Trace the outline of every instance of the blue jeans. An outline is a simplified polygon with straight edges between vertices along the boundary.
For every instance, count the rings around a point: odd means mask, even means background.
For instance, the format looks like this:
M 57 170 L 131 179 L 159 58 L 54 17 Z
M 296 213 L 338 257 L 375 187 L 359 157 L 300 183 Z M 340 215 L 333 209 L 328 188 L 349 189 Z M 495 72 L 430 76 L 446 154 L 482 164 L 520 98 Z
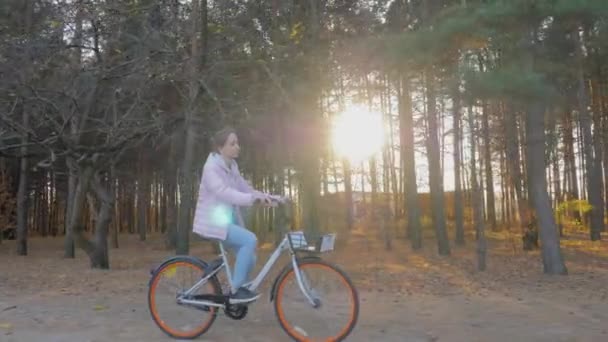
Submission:
M 256 264 L 256 256 L 257 238 L 255 234 L 248 230 L 240 226 L 231 223 L 228 227 L 228 231 L 226 239 L 223 243 L 229 247 L 236 251 L 236 260 L 232 277 L 232 281 L 235 291 L 240 287 L 248 280 L 249 274 Z

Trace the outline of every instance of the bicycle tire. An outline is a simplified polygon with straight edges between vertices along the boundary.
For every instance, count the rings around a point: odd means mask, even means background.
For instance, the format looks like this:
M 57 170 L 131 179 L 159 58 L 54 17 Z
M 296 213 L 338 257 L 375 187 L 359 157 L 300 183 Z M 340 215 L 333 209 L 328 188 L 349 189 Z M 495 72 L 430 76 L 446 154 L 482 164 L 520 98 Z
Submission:
M 154 322 L 164 333 L 170 337 L 177 339 L 186 339 L 188 340 L 197 338 L 209 330 L 217 317 L 218 307 L 209 307 L 209 318 L 203 322 L 204 324 L 199 325 L 192 331 L 186 333 L 182 333 L 170 327 L 159 317 L 155 303 L 155 298 L 154 296 L 158 282 L 163 272 L 171 266 L 178 264 L 187 265 L 201 271 L 201 277 L 205 273 L 206 263 L 199 259 L 189 256 L 178 256 L 166 261 L 162 264 L 154 271 L 149 283 L 148 294 L 148 308 Z M 212 287 L 215 295 L 221 295 L 221 288 L 216 277 L 213 277 L 208 280 Z
M 360 306 L 358 292 L 349 276 L 340 268 L 334 264 L 319 258 L 304 258 L 298 260 L 298 267 L 304 269 L 310 267 L 318 266 L 337 273 L 346 285 L 352 297 L 353 303 L 353 307 L 351 312 L 351 316 L 346 326 L 341 329 L 338 335 L 328 338 L 327 341 L 337 342 L 342 341 L 351 334 L 358 321 Z M 309 341 L 311 340 L 302 335 L 292 326 L 286 320 L 281 307 L 282 303 L 282 293 L 283 287 L 288 279 L 294 275 L 294 268 L 291 266 L 285 269 L 277 278 L 273 296 L 274 300 L 274 307 L 275 313 L 281 327 L 290 337 L 296 341 Z

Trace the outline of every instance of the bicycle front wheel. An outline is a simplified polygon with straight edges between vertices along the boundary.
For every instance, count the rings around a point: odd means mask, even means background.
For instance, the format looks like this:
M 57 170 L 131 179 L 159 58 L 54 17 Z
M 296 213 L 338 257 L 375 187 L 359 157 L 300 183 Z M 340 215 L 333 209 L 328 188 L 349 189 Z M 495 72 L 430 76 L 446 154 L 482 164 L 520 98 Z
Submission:
M 347 274 L 335 265 L 320 259 L 305 259 L 298 262 L 301 282 L 313 302 L 303 293 L 293 266 L 284 272 L 277 281 L 276 293 L 274 306 L 277 317 L 282 328 L 288 335 L 297 341 L 342 341 L 351 333 L 357 323 L 359 312 L 359 300 L 357 291 Z

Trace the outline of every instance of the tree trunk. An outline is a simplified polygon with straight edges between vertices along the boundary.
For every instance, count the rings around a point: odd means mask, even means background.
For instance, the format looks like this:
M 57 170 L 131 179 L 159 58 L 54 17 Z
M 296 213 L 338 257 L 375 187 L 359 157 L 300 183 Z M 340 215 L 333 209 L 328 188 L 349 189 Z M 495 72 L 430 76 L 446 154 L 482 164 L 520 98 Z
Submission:
M 530 215 L 530 221 L 524 232 L 522 239 L 524 250 L 531 250 L 538 247 L 538 219 L 531 210 Z M 530 169 L 533 165 L 527 161 L 524 167 L 525 173 L 524 178 L 526 181 L 524 187 L 528 195 L 528 203 L 534 203 L 534 194 L 529 185 L 533 183 L 533 173 Z M 520 126 L 524 128 L 522 131 L 522 141 L 527 141 L 528 123 L 526 118 L 524 118 L 524 122 Z M 523 156 L 525 160 L 529 160 L 529 156 L 527 152 L 527 146 L 524 144 Z M 545 179 L 545 184 L 548 184 L 546 178 Z M 545 189 L 547 191 L 551 190 Z
M 388 251 L 392 250 L 392 239 L 390 217 L 391 217 L 390 213 L 389 202 L 383 201 L 378 207 L 378 214 L 380 222 L 380 231 L 382 235 L 382 239 L 384 243 L 385 250 Z
M 208 12 L 208 0 L 201 0 L 200 8 L 201 6 L 201 19 L 202 21 L 200 31 L 201 29 L 201 50 L 200 55 L 201 53 L 200 61 L 201 67 L 204 67 L 207 63 L 209 51 L 208 44 L 209 39 L 208 28 L 209 17 Z
M 512 222 L 516 220 L 517 220 L 517 214 L 519 210 L 517 202 L 517 197 L 515 188 L 513 183 L 509 182 L 508 185 L 509 190 L 510 194 L 509 196 L 510 198 L 510 204 L 509 202 L 511 219 Z M 509 176 L 509 180 L 511 178 L 510 174 Z
M 568 193 L 568 199 L 578 199 L 579 195 L 578 182 L 576 172 L 576 167 L 574 149 L 573 124 L 572 113 L 571 109 L 567 109 L 564 116 L 564 122 L 563 135 L 564 147 L 565 179 L 567 180 L 568 186 L 566 190 Z
M 318 154 L 316 148 L 312 146 L 308 146 L 302 158 L 300 168 L 302 171 L 302 189 L 306 190 L 301 194 L 302 198 L 303 224 L 307 232 L 314 236 L 319 233 L 319 225 L 320 221 L 319 210 L 319 195 L 320 187 Z M 316 131 L 317 123 L 311 125 L 309 130 L 310 134 L 309 135 Z
M 551 203 L 547 190 L 545 154 L 545 138 L 544 109 L 541 104 L 536 103 L 527 111 L 526 120 L 526 133 L 527 158 L 530 165 L 530 191 L 536 213 L 538 219 L 540 236 L 542 247 L 542 259 L 544 272 L 548 274 L 567 274 L 567 270 L 562 256 L 558 234 L 554 216 L 551 207 Z
M 411 240 L 412 249 L 418 249 L 422 247 L 422 241 L 420 215 L 420 206 L 418 200 L 415 161 L 414 130 L 414 123 L 412 111 L 411 96 L 409 88 L 409 80 L 404 76 L 401 77 L 401 93 L 399 97 L 400 132 L 402 164 L 404 171 L 404 180 L 403 180 L 405 195 L 405 208 L 408 217 L 407 222 L 408 236 Z
M 371 196 L 371 208 L 370 213 L 371 213 L 370 217 L 373 221 L 375 219 L 376 215 L 377 208 L 379 207 L 378 198 L 378 181 L 376 164 L 376 158 L 372 157 L 369 161 L 370 174 Z
M 177 200 L 177 190 L 175 180 L 172 180 L 167 190 L 167 211 L 165 224 L 167 228 L 165 232 L 167 245 L 170 248 L 177 248 L 177 219 L 178 215 Z
M 57 211 L 58 205 L 57 192 L 55 176 L 55 172 L 51 171 L 49 175 L 50 183 L 50 188 L 49 201 L 50 205 L 49 212 L 49 224 L 48 229 L 49 233 L 54 237 L 56 236 L 58 223 L 58 209 Z
M 65 258 L 74 258 L 75 254 L 74 225 L 68 223 L 73 215 L 71 211 L 74 206 L 74 198 L 78 180 L 76 175 L 71 172 L 77 169 L 77 165 L 70 165 L 76 162 L 70 157 L 67 158 L 67 167 L 69 172 L 66 217 L 66 230 L 64 246 Z M 79 47 L 83 45 L 83 23 L 85 12 L 83 0 L 78 0 L 76 4 L 76 8 L 75 29 L 73 42 L 77 47 L 74 51 L 73 68 L 77 69 L 81 67 L 82 57 L 82 49 Z M 78 132 L 80 115 L 74 115 L 69 119 L 70 132 L 78 143 L 80 136 Z
M 322 163 L 322 171 L 321 169 L 322 175 L 322 181 L 323 195 L 326 196 L 329 194 L 329 177 L 328 173 L 329 163 L 329 156 L 327 151 L 325 151 L 326 156 L 324 157 Z
M 109 269 L 108 237 L 108 231 L 112 216 L 112 210 L 114 202 L 110 191 L 104 187 L 98 177 L 92 180 L 91 188 L 95 193 L 99 207 L 97 214 L 95 229 L 95 234 L 94 249 L 88 253 L 91 263 L 91 268 Z M 114 181 L 110 178 L 110 182 Z
M 75 244 L 82 248 L 86 251 L 89 247 L 89 241 L 81 235 L 84 227 L 81 224 L 81 220 L 84 204 L 85 204 L 86 196 L 94 170 L 92 166 L 85 166 L 80 169 L 76 169 L 77 165 L 72 164 L 72 168 L 71 172 L 75 175 L 77 174 L 77 184 L 74 189 L 71 205 L 68 211 L 70 216 L 67 218 L 68 226 L 68 230 L 72 232 Z
M 579 123 L 582 131 L 583 139 L 583 145 L 585 160 L 586 179 L 587 191 L 589 202 L 592 207 L 590 214 L 590 237 L 592 241 L 600 240 L 602 231 L 604 226 L 603 213 L 603 207 L 601 173 L 601 155 L 596 148 L 599 142 L 599 136 L 592 136 L 591 125 L 592 118 L 587 108 L 589 103 L 583 70 L 583 45 L 577 31 L 573 35 L 577 42 L 578 80 Z M 599 132 L 599 127 L 595 126 L 596 132 Z
M 599 107 L 596 104 L 593 116 L 593 132 L 594 140 L 593 138 L 594 156 L 594 184 L 597 188 L 598 195 L 597 196 L 597 206 L 598 210 L 597 214 L 598 218 L 597 219 L 599 224 L 596 232 L 595 233 L 598 240 L 601 238 L 601 232 L 605 231 L 604 217 L 605 209 L 604 211 L 605 199 L 603 192 L 604 185 L 603 180 L 603 171 L 602 167 L 603 161 L 602 126 L 602 114 Z
M 165 167 L 163 175 L 164 177 L 163 190 L 165 205 L 165 212 L 163 221 L 165 238 L 165 247 L 172 249 L 177 249 L 177 217 L 178 213 L 177 206 L 177 180 L 174 171 L 170 165 L 176 165 L 175 157 L 170 157 L 171 162 Z M 175 156 L 175 151 L 176 139 L 171 139 L 170 146 L 169 145 L 170 156 Z
M 529 219 L 527 212 L 527 203 L 523 195 L 521 170 L 519 166 L 521 164 L 520 161 L 519 145 L 517 137 L 517 124 L 516 115 L 513 108 L 506 108 L 504 119 L 507 157 L 507 162 L 509 169 L 510 180 L 515 190 L 516 199 L 519 217 L 520 229 L 523 234 L 528 225 Z
M 395 167 L 394 132 L 394 127 L 391 96 L 391 85 L 388 79 L 385 83 L 387 87 L 387 94 L 385 97 L 387 102 L 386 107 L 386 114 L 389 125 L 389 140 L 387 149 L 390 177 L 390 182 L 392 187 L 393 205 L 393 210 L 395 217 L 400 217 L 400 191 L 398 182 L 396 166 Z
M 389 172 L 390 164 L 387 145 L 382 150 L 382 188 L 384 193 L 386 194 L 390 194 L 390 185 L 391 187 Z M 386 132 L 387 136 L 390 133 Z M 387 198 L 388 201 L 391 198 Z
M 179 216 L 177 234 L 176 254 L 188 255 L 189 251 L 189 237 L 191 228 L 190 215 L 193 205 L 193 198 L 192 189 L 194 181 L 193 176 L 193 166 L 195 135 L 195 130 L 194 119 L 197 107 L 196 102 L 198 98 L 199 90 L 198 77 L 201 54 L 199 47 L 200 15 L 200 4 L 199 0 L 192 0 L 191 25 L 191 59 L 189 64 L 190 76 L 189 93 L 185 115 L 186 115 L 184 124 L 185 132 L 185 148 L 184 157 L 181 170 L 181 177 L 182 183 L 180 189 Z
M 321 23 L 317 1 L 309 0 L 306 5 L 306 20 L 310 29 L 306 38 L 307 45 L 305 53 L 309 60 L 307 64 L 310 71 L 303 82 L 309 86 L 303 88 L 300 97 L 301 104 L 298 117 L 301 121 L 305 136 L 312 140 L 320 135 L 322 124 L 322 115 L 319 104 L 321 89 L 319 85 L 323 76 L 318 59 L 320 53 L 319 36 L 321 28 Z M 302 189 L 306 190 L 301 194 L 302 200 L 303 224 L 307 232 L 314 236 L 319 233 L 320 214 L 319 207 L 320 177 L 319 166 L 320 144 L 307 144 L 302 151 L 299 168 L 302 173 Z
M 486 198 L 487 218 L 490 223 L 491 230 L 496 230 L 497 226 L 496 215 L 495 202 L 494 189 L 493 176 L 492 163 L 491 144 L 489 124 L 489 115 L 487 105 L 484 101 L 482 112 L 482 129 L 484 152 L 485 175 L 486 185 Z
M 581 153 L 577 153 L 580 169 L 584 171 L 579 173 L 578 181 L 580 185 L 581 193 L 579 198 L 581 198 L 585 200 L 589 200 L 588 194 L 586 190 L 587 188 L 587 181 L 588 175 L 586 171 L 587 164 L 587 160 L 585 157 L 585 152 L 584 145 L 585 141 L 583 135 L 583 129 L 580 123 L 580 113 L 579 116 L 579 123 L 576 128 L 577 136 L 577 147 L 578 151 L 584 151 Z M 587 219 L 583 216 L 582 219 L 584 221 Z
M 161 234 L 166 234 L 166 228 L 168 205 L 168 201 L 167 190 L 168 186 L 163 172 L 159 176 L 158 203 L 159 207 L 158 220 L 158 226 Z
M 604 198 L 605 208 L 604 206 L 605 211 L 603 212 L 608 212 L 608 119 L 605 115 L 602 119 L 602 123 L 603 133 L 602 135 L 603 139 L 603 150 L 602 148 L 603 155 L 603 159 L 602 159 L 604 167 Z M 603 100 L 600 112 L 603 113 L 608 113 L 608 105 L 606 105 L 606 100 Z M 604 231 L 606 228 L 604 225 Z M 600 95 L 602 98 L 603 94 Z M 599 87 L 602 89 L 602 86 Z
M 99 174 L 95 175 L 94 165 L 83 165 L 79 171 L 78 184 L 74 194 L 73 207 L 70 211 L 71 215 L 69 219 L 69 224 L 72 228 L 76 245 L 85 251 L 89 258 L 92 268 L 109 269 L 108 245 L 107 241 L 109 224 L 111 220 L 112 214 L 113 199 L 110 193 L 101 183 Z M 90 204 L 96 217 L 95 220 L 95 237 L 93 243 L 83 235 L 83 227 L 80 223 L 83 212 L 83 206 L 89 190 L 93 191 L 99 205 L 99 209 L 95 210 L 94 205 L 95 201 L 91 200 Z
M 435 79 L 433 73 L 427 71 L 425 74 L 426 79 L 427 99 L 427 114 L 428 128 L 427 143 L 429 170 L 429 182 L 432 212 L 432 221 L 435 228 L 438 250 L 439 255 L 450 255 L 449 241 L 447 235 L 444 207 L 444 193 L 441 185 L 442 173 L 440 163 L 440 154 L 438 135 L 438 123 L 436 106 L 435 87 Z
M 454 107 L 453 120 L 453 124 L 454 168 L 455 183 L 454 200 L 455 232 L 455 243 L 461 246 L 465 244 L 464 231 L 464 213 L 461 178 L 461 156 L 460 152 L 461 130 L 460 124 L 461 118 L 461 110 L 459 93 L 457 88 L 453 90 L 453 103 Z
M 486 268 L 486 262 L 487 244 L 485 236 L 485 230 L 482 213 L 483 200 L 482 199 L 482 190 L 478 187 L 477 175 L 478 169 L 476 159 L 476 136 L 475 117 L 474 119 L 472 108 L 469 106 L 469 116 L 470 140 L 471 158 L 470 158 L 472 197 L 473 219 L 476 235 L 476 248 L 478 267 L 477 267 L 479 271 L 484 271 Z
M 110 238 L 112 242 L 112 247 L 117 249 L 119 246 L 119 237 L 120 227 L 122 219 L 120 207 L 117 203 L 117 199 L 120 200 L 117 183 L 115 167 L 116 166 L 112 165 L 110 173 L 110 192 L 112 193 L 113 205 L 112 209 L 114 217 L 113 223 L 111 226 L 111 234 Z
M 147 199 L 150 190 L 149 186 L 149 182 L 147 180 L 147 175 L 144 175 L 144 172 L 140 172 L 139 178 L 137 182 L 137 224 L 139 236 L 140 241 L 146 241 L 146 233 L 149 226 L 148 214 L 148 208 L 149 202 Z
M 20 150 L 21 155 L 20 162 L 20 168 L 17 201 L 17 233 L 16 231 L 17 239 L 17 254 L 23 256 L 28 254 L 27 238 L 28 222 L 28 206 L 29 202 L 28 179 L 28 168 L 27 149 L 26 145 L 29 139 L 26 134 L 22 139 L 22 143 L 23 145 Z M 29 128 L 29 114 L 26 108 L 23 107 L 23 127 Z
M 519 139 L 520 144 L 517 145 L 520 150 L 520 162 L 522 166 L 521 169 L 522 196 L 525 198 L 528 203 L 532 201 L 531 197 L 530 197 L 528 184 L 529 180 L 528 175 L 528 165 L 527 156 L 525 150 L 525 145 L 522 143 L 525 142 L 525 117 L 523 120 L 520 116 L 516 116 L 516 120 L 520 122 L 517 126 L 517 132 Z
M 554 210 L 557 211 L 562 200 L 561 186 L 561 182 L 559 168 L 559 153 L 556 145 L 553 152 L 554 153 L 554 157 L 552 161 L 553 180 L 554 184 L 555 201 Z M 557 223 L 560 236 L 563 236 L 563 212 L 558 212 L 556 216 Z M 557 134 L 557 130 L 555 130 L 553 134 Z M 558 138 L 555 138 L 555 142 L 557 143 Z
M 181 255 L 185 255 L 189 254 L 189 237 L 191 228 L 190 211 L 193 204 L 191 198 L 190 184 L 193 182 L 193 179 L 191 167 L 193 158 L 194 139 L 191 126 L 186 128 L 186 142 L 185 155 L 182 165 L 182 180 L 180 188 L 180 199 L 178 209 L 179 215 L 177 227 L 176 242 L 176 254 Z
M 135 208 L 136 210 L 135 202 L 135 198 L 136 188 L 134 183 L 130 182 L 127 186 L 127 189 L 125 205 L 127 213 L 127 225 L 129 234 L 135 234 L 136 222 Z
M 347 159 L 343 159 L 343 163 L 344 183 L 345 203 L 346 209 L 346 220 L 348 229 L 351 230 L 354 224 L 353 201 L 352 189 L 351 168 L 350 163 Z
M 46 185 L 49 184 L 49 180 L 50 176 L 49 172 L 45 172 L 41 175 L 44 186 L 40 187 L 41 194 L 39 198 L 40 206 L 38 228 L 39 226 L 39 232 L 43 237 L 47 236 L 49 231 L 50 209 L 49 193 L 50 187 Z
M 506 181 L 506 169 L 504 151 L 500 150 L 500 167 L 501 171 L 500 175 L 501 185 L 501 218 L 502 224 L 510 224 L 509 205 L 509 188 Z
M 553 111 L 549 113 L 548 124 L 548 133 L 549 141 L 547 145 L 548 153 L 548 160 L 551 171 L 548 173 L 549 177 L 549 184 L 551 184 L 553 196 L 553 207 L 560 237 L 562 233 L 562 224 L 561 215 L 557 212 L 561 199 L 561 188 L 559 170 L 559 152 L 558 145 L 559 147 L 558 131 L 558 113 Z
M 604 189 L 604 205 L 605 203 L 604 212 L 608 212 L 608 119 L 604 116 L 602 119 L 602 128 L 603 132 L 601 136 L 603 137 L 603 150 L 602 148 L 603 156 L 602 160 L 603 162 L 603 173 L 604 179 L 603 177 Z M 608 113 L 608 106 L 604 105 L 601 107 L 607 107 L 601 109 L 601 113 Z M 606 228 L 604 225 L 604 231 Z

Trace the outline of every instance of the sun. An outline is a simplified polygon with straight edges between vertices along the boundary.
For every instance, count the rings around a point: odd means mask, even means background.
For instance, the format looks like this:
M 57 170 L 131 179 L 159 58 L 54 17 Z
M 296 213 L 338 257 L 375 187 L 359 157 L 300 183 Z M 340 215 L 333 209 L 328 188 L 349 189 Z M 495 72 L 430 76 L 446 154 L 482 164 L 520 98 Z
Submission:
M 358 163 L 373 156 L 381 150 L 384 144 L 385 140 L 382 118 L 379 113 L 369 111 L 365 107 L 357 105 L 352 105 L 334 119 L 332 123 L 332 132 L 331 136 L 332 146 L 335 152 L 341 157 L 346 158 L 353 163 Z

